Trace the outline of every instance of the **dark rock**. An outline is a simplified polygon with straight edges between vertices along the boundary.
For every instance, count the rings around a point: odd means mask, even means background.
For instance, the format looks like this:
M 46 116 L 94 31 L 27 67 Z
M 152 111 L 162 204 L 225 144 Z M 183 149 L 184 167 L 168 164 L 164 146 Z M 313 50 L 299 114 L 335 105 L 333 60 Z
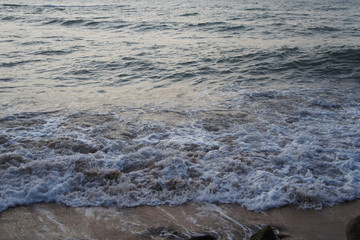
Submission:
M 360 215 L 351 220 L 349 222 L 346 226 L 346 231 L 347 239 L 350 240 L 360 240 Z
M 250 237 L 250 240 L 276 240 L 276 237 L 274 232 L 270 226 L 266 226 L 266 227 L 256 233 Z
M 198 236 L 193 236 L 188 240 L 216 240 L 217 238 L 213 236 L 209 235 L 200 235 Z

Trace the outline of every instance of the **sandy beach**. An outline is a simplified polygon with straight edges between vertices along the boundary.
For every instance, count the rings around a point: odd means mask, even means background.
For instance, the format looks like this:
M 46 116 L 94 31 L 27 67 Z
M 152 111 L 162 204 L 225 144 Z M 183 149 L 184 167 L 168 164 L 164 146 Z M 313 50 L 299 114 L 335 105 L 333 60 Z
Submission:
M 332 207 L 326 207 L 321 210 L 303 210 L 292 207 L 285 207 L 257 213 L 247 210 L 237 205 L 229 204 L 189 204 L 172 207 L 167 205 L 157 206 L 144 206 L 132 208 L 100 207 L 73 208 L 51 203 L 44 203 L 17 207 L 6 210 L 0 214 L 0 240 L 21 239 L 159 239 L 185 239 L 198 234 L 209 234 L 219 239 L 247 239 L 260 228 L 268 224 L 273 227 L 279 239 L 320 239 L 325 240 L 346 239 L 345 230 L 346 223 L 354 217 L 360 214 L 360 200 L 355 202 L 345 203 Z

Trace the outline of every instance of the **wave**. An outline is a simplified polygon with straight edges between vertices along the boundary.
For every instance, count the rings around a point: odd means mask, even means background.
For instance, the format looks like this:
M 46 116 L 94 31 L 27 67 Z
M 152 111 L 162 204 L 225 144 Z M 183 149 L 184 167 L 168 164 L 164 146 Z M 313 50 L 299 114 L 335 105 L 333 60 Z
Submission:
M 29 5 L 15 4 L 0 4 L 4 7 L 16 8 L 29 6 Z
M 145 31 L 158 30 L 162 31 L 172 29 L 172 26 L 170 24 L 166 23 L 158 23 L 146 22 L 142 22 L 142 23 L 134 25 L 133 24 L 130 28 L 135 30 L 136 31 Z
M 0 78 L 0 82 L 11 82 L 15 80 L 12 78 Z
M 223 25 L 227 23 L 223 22 L 200 22 L 202 23 L 193 24 L 189 24 L 189 27 L 209 27 L 219 25 Z
M 195 16 L 199 15 L 199 13 L 195 12 L 191 13 L 185 13 L 178 16 L 184 17 Z
M 318 32 L 335 32 L 340 31 L 340 29 L 328 26 L 320 26 L 318 27 L 314 27 L 308 28 L 308 30 Z
M 248 11 L 265 11 L 269 9 L 265 8 L 253 7 L 255 8 L 246 8 L 243 10 Z
M 75 26 L 82 26 L 86 27 L 97 28 L 102 25 L 107 24 L 105 25 L 110 25 L 112 24 L 106 21 L 85 20 L 83 19 L 70 20 L 58 19 L 51 19 L 53 20 L 48 20 L 43 23 L 42 25 L 51 25 L 55 24 L 68 27 Z
M 34 55 L 49 55 L 47 56 L 56 55 L 65 55 L 73 53 L 75 51 L 65 50 L 47 50 L 43 51 L 35 52 Z
M 43 24 L 43 25 L 47 25 L 59 23 L 62 23 L 63 21 L 59 19 L 55 19 L 48 21 L 44 23 Z
M 53 24 L 61 26 L 70 27 L 79 27 L 77 26 L 99 29 L 118 29 L 127 28 L 131 29 L 135 31 L 147 31 L 158 30 L 163 31 L 174 28 L 170 24 L 166 23 L 160 23 L 144 22 L 137 24 L 121 21 L 120 20 L 121 24 L 119 24 L 119 21 L 97 21 L 93 19 L 73 19 L 69 20 L 61 19 L 54 19 L 50 20 L 47 20 L 41 24 L 44 25 L 53 25 Z
M 270 51 L 260 49 L 252 52 L 246 51 L 239 54 L 234 54 L 230 57 L 225 57 L 217 60 L 217 64 L 239 65 L 243 67 L 242 73 L 257 76 L 267 74 L 267 76 L 279 76 L 279 74 L 287 74 L 286 78 L 295 79 L 300 77 L 315 78 L 319 81 L 340 80 L 344 78 L 353 79 L 358 78 L 360 69 L 360 49 L 356 48 L 340 47 L 333 47 L 329 48 L 323 47 L 316 47 L 310 51 L 308 49 L 295 47 L 296 48 L 286 47 L 281 47 L 283 48 L 274 49 Z
M 18 61 L 6 62 L 0 63 L 0 67 L 4 67 L 8 68 L 17 66 L 26 64 L 31 63 L 37 62 L 41 62 L 41 60 L 21 60 L 23 61 Z
M 293 91 L 256 91 L 243 93 L 230 100 L 233 107 L 225 109 L 195 109 L 181 110 L 149 107 L 108 114 L 79 113 L 68 115 L 58 113 L 26 113 L 13 115 L 0 119 L 0 191 L 0 209 L 4 210 L 11 206 L 42 202 L 56 202 L 72 206 L 104 206 L 115 205 L 121 207 L 167 204 L 176 205 L 191 202 L 235 203 L 255 211 L 292 204 L 304 207 L 318 208 L 360 198 L 358 180 L 360 170 L 359 157 L 359 130 L 355 120 L 359 113 L 359 100 L 355 90 L 352 96 L 339 94 L 338 90 L 318 89 L 298 89 Z M 122 116 L 143 116 L 130 119 Z M 155 119 L 159 116 L 172 121 Z
M 83 19 L 77 19 L 75 20 L 71 20 L 63 21 L 61 24 L 61 25 L 68 26 L 81 24 L 85 22 Z
M 7 17 L 4 17 L 0 20 L 5 21 L 14 21 L 20 19 L 19 17 L 9 16 L 5 16 Z
M 238 25 L 236 26 L 227 26 L 220 29 L 218 30 L 221 31 L 236 31 L 246 29 L 248 28 L 244 25 Z
M 330 56 L 332 57 L 336 60 L 347 61 L 356 63 L 360 62 L 360 48 L 351 48 L 344 46 L 345 47 L 337 48 L 336 48 L 330 51 L 326 51 L 325 53 Z

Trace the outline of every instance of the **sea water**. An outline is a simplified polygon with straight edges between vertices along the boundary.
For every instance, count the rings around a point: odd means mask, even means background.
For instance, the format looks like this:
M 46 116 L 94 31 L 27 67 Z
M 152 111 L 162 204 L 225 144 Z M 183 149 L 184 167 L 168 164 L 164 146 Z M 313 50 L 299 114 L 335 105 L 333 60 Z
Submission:
M 360 2 L 356 0 L 342 1 L 337 0 L 301 1 L 192 0 L 144 1 L 96 0 L 80 1 L 0 0 L 0 212 L 13 206 L 42 202 L 54 202 L 72 206 L 115 206 L 124 207 L 167 204 L 178 205 L 190 202 L 235 203 L 254 211 L 289 205 L 315 209 L 360 198 Z

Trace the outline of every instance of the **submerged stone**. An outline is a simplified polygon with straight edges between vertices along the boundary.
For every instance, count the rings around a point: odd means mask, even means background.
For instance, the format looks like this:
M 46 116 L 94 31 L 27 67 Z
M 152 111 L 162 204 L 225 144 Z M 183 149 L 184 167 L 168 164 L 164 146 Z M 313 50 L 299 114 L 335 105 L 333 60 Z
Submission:
M 276 237 L 274 232 L 270 226 L 266 226 L 266 227 L 256 233 L 250 237 L 250 240 L 276 240 Z
M 360 240 L 360 215 L 350 220 L 346 226 L 346 231 L 347 239 L 350 240 Z
M 209 235 L 199 235 L 197 236 L 193 236 L 188 240 L 216 240 L 217 238 L 213 236 Z

